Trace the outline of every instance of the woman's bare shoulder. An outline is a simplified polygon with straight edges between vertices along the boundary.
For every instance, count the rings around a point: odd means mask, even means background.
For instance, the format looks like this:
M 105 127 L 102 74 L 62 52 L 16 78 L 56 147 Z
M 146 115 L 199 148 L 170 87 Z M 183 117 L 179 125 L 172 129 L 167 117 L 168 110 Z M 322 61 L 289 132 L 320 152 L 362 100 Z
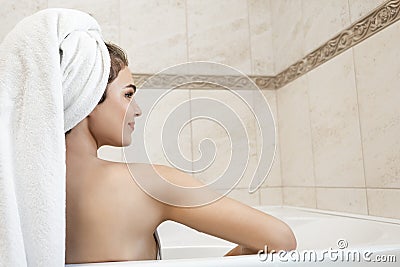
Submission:
M 101 184 L 99 187 L 102 193 L 98 195 L 108 199 L 108 206 L 115 207 L 124 207 L 127 215 L 131 213 L 133 217 L 137 217 L 137 214 L 146 213 L 150 224 L 156 226 L 162 222 L 164 206 L 155 199 L 143 189 L 143 187 L 136 181 L 152 179 L 149 175 L 149 171 L 151 164 L 135 163 L 105 162 L 102 167 Z
M 101 176 L 101 180 L 103 180 L 105 184 L 109 182 L 114 183 L 120 182 L 127 183 L 131 183 L 136 180 L 152 180 L 156 176 L 165 175 L 169 175 L 169 171 L 170 173 L 174 169 L 164 165 L 157 164 L 137 163 L 111 162 L 113 161 L 103 161 L 98 165 L 90 171 L 95 174 L 93 176 Z

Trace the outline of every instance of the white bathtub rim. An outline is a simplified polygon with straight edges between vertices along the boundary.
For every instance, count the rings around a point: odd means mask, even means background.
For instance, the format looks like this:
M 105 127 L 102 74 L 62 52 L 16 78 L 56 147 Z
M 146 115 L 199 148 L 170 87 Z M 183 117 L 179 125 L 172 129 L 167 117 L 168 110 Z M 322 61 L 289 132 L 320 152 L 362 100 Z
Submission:
M 105 262 L 76 264 L 65 265 L 71 267 L 108 267 L 148 266 L 152 266 L 164 263 L 162 266 L 185 266 L 189 263 L 195 261 L 195 266 L 201 266 L 200 264 L 202 263 L 210 266 L 218 260 L 222 260 L 223 266 L 230 266 L 225 264 L 232 262 L 226 258 L 235 258 L 237 262 L 241 262 L 245 259 L 254 259 L 254 257 L 258 257 L 258 255 L 242 255 L 244 256 L 228 257 L 207 257 L 191 259 L 165 259 L 161 261 L 152 260 L 144 261 Z M 298 207 L 283 205 L 259 205 L 254 207 L 267 212 L 270 211 L 272 215 L 277 207 L 276 213 L 282 208 L 295 211 L 301 211 L 324 215 L 332 215 L 334 216 L 365 220 L 391 224 L 400 225 L 400 220 L 390 218 L 341 212 L 331 211 L 309 208 Z M 398 244 L 379 245 L 357 246 L 351 246 L 345 249 L 350 250 L 357 250 L 362 251 L 367 250 L 376 254 L 392 254 L 391 251 L 398 255 L 400 247 L 400 239 Z M 329 248 L 313 249 L 318 254 L 328 249 Z M 193 247 L 185 245 L 184 247 Z M 305 249 L 296 251 L 304 251 Z M 175 246 L 174 247 L 179 248 L 179 246 Z M 273 264 L 268 266 L 275 266 Z M 173 248 L 171 245 L 169 248 Z M 334 247 L 333 249 L 338 249 Z
M 118 266 L 142 265 L 147 264 L 152 265 L 150 264 L 156 265 L 160 263 L 165 264 L 174 264 L 174 263 L 178 264 L 193 263 L 194 260 L 197 264 L 202 262 L 225 261 L 240 261 L 244 259 L 254 259 L 258 260 L 258 254 L 253 254 L 251 255 L 243 255 L 224 257 L 209 257 L 190 259 L 174 259 L 152 260 L 128 261 L 101 262 L 89 263 L 67 264 L 66 263 L 65 267 L 83 267 L 90 266 L 97 267 L 106 266 L 108 267 L 113 265 Z
M 263 210 L 266 208 L 286 208 L 296 210 L 304 211 L 314 213 L 344 217 L 360 219 L 385 223 L 389 223 L 393 224 L 400 225 L 400 219 L 399 219 L 384 217 L 369 215 L 346 212 L 343 212 L 327 210 L 311 208 L 301 207 L 286 205 L 255 205 L 254 208 Z
M 110 262 L 87 263 L 77 264 L 68 264 L 64 266 L 66 267 L 117 267 L 152 266 L 160 264 L 163 266 L 204 266 L 215 266 L 218 262 L 218 266 L 249 266 L 250 261 L 254 266 L 265 266 L 266 263 L 269 267 L 276 266 L 281 266 L 282 262 L 276 261 L 278 260 L 271 261 L 272 257 L 268 257 L 267 261 L 261 261 L 257 253 L 252 255 L 245 255 L 226 257 L 213 257 L 190 259 L 167 259 L 159 261 L 157 260 L 130 261 Z M 310 264 L 318 265 L 323 262 L 292 262 L 290 261 L 285 263 L 286 266 L 291 266 L 295 264 L 298 266 L 312 265 Z M 374 255 L 382 253 L 399 252 L 391 248 L 374 250 Z M 362 261 L 360 262 L 352 262 L 358 266 L 362 266 L 366 263 Z M 323 250 L 316 250 L 316 252 L 320 257 L 323 252 Z M 329 262 L 328 260 L 324 264 L 328 263 L 333 264 L 335 262 Z M 389 263 L 384 265 L 390 267 Z M 234 263 L 236 265 L 230 265 Z

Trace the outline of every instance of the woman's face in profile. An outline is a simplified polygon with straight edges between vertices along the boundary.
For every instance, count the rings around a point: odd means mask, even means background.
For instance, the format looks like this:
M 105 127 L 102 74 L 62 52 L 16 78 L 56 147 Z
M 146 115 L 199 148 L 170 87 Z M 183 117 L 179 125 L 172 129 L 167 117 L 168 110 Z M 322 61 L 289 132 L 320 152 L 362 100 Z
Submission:
M 135 118 L 141 115 L 141 110 L 134 98 L 135 88 L 131 73 L 128 67 L 126 67 L 119 72 L 117 77 L 113 82 L 108 85 L 106 97 L 105 101 L 97 106 L 88 117 L 89 127 L 97 142 L 99 147 L 103 145 L 107 145 L 119 147 L 128 146 L 131 142 L 131 134 L 134 129 Z

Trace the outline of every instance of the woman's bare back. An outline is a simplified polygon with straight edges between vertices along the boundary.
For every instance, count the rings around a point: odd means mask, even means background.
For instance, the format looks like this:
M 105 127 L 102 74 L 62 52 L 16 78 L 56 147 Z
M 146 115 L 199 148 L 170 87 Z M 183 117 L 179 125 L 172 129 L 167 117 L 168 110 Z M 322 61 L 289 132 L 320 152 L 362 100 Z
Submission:
M 228 197 L 223 197 L 206 205 L 195 207 L 181 207 L 167 204 L 154 199 L 146 194 L 136 183 L 132 177 L 130 171 L 137 177 L 155 185 L 150 188 L 156 196 L 172 197 L 172 199 L 183 198 L 155 181 L 161 177 L 170 183 L 183 187 L 196 187 L 203 185 L 193 177 L 173 168 L 160 165 L 138 164 L 126 164 L 95 160 L 91 164 L 87 162 L 79 162 L 79 158 L 75 157 L 70 160 L 70 166 L 75 165 L 67 173 L 67 216 L 66 263 L 117 261 L 156 259 L 157 249 L 153 234 L 158 225 L 166 220 L 172 220 L 186 225 L 201 232 L 207 233 L 238 244 L 243 248 L 239 254 L 256 252 L 268 245 L 268 251 L 290 250 L 296 248 L 296 241 L 292 231 L 285 223 L 280 220 Z M 191 201 L 198 196 L 186 195 L 185 201 Z M 153 170 L 154 166 L 157 174 Z
M 158 225 L 162 222 L 162 209 L 160 203 L 152 198 L 142 191 L 132 178 L 126 164 L 99 160 L 84 164 L 84 167 L 67 172 L 67 206 L 66 257 L 66 263 L 96 262 L 156 259 L 157 247 L 153 234 Z M 135 170 L 135 176 L 146 172 L 141 170 L 148 168 L 148 164 L 131 164 Z

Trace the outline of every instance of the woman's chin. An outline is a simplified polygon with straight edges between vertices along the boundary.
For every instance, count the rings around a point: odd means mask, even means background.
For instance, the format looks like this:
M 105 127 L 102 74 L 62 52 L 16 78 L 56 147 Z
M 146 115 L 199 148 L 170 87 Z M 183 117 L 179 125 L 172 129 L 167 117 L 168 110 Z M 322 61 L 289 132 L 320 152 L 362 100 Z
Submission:
M 125 138 L 124 137 L 123 143 L 122 141 L 121 147 L 126 147 L 130 145 L 132 141 L 130 136 Z

